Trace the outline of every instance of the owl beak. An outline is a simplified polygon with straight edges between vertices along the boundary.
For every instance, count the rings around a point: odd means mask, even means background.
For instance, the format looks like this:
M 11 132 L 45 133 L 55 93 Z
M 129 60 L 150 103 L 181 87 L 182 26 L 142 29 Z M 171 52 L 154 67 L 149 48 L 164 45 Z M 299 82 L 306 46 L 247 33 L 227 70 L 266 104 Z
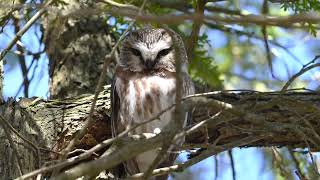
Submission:
M 150 59 L 148 59 L 145 61 L 145 65 L 148 70 L 150 70 L 154 68 L 155 63 L 156 62 Z

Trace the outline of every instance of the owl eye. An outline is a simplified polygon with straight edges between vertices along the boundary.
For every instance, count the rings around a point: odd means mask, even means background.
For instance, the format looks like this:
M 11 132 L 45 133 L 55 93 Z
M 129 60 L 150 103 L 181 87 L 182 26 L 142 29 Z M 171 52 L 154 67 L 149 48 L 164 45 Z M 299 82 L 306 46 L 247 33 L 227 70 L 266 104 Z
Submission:
M 157 58 L 159 58 L 167 55 L 167 53 L 168 55 L 171 50 L 171 48 L 166 48 L 168 49 L 164 49 L 162 50 L 158 53 Z
M 131 48 L 131 51 L 135 56 L 142 57 L 141 52 L 138 50 L 134 48 Z

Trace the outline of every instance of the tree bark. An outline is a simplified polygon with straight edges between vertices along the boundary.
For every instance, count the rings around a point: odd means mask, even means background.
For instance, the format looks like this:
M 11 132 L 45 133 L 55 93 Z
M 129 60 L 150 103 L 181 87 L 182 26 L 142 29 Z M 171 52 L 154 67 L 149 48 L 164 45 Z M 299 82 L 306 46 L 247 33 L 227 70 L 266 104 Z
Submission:
M 222 145 L 234 142 L 248 136 L 264 136 L 262 140 L 247 144 L 244 146 L 278 146 L 307 147 L 311 146 L 314 150 L 318 150 L 320 127 L 319 129 L 320 98 L 319 93 L 314 92 L 296 92 L 286 93 L 282 95 L 278 93 L 261 93 L 255 92 L 233 93 L 227 93 L 224 92 L 211 95 L 197 102 L 201 104 L 201 108 L 194 113 L 194 123 L 198 122 L 209 117 L 220 110 L 223 110 L 217 117 L 210 121 L 207 126 L 208 130 L 209 144 L 219 138 L 217 145 Z M 18 102 L 10 101 L 0 106 L 2 116 L 24 137 L 37 146 L 41 148 L 41 156 L 37 156 L 37 151 L 24 140 L 20 138 L 13 132 L 10 133 L 18 147 L 18 155 L 23 164 L 23 171 L 27 172 L 38 167 L 49 160 L 55 159 L 55 154 L 46 150 L 59 151 L 65 147 L 74 134 L 82 125 L 88 114 L 93 95 L 89 94 L 61 100 L 22 99 Z M 106 139 L 111 138 L 109 117 L 110 111 L 110 86 L 106 86 L 104 90 L 100 94 L 97 104 L 97 110 L 95 114 L 95 123 L 89 128 L 87 133 L 76 148 L 83 149 L 87 149 Z M 12 153 L 8 139 L 1 130 L 1 146 L 0 150 L 3 155 L 5 151 L 10 152 L 8 156 L 3 156 L 1 161 L 2 165 L 8 171 L 1 171 L 0 179 L 17 177 L 19 174 L 16 170 L 17 164 Z M 187 136 L 186 144 L 193 145 L 197 147 L 203 147 L 207 137 L 204 130 L 200 129 Z M 231 106 L 228 107 L 212 105 L 211 101 L 224 102 Z M 40 161 L 37 157 L 41 157 Z
M 110 51 L 114 44 L 114 39 L 111 28 L 107 25 L 108 16 L 104 15 L 72 16 L 66 17 L 62 15 L 84 8 L 87 9 L 94 8 L 96 2 L 90 0 L 88 1 L 77 1 L 73 0 L 68 2 L 68 5 L 63 5 L 63 7 L 57 7 L 56 11 L 50 11 L 44 22 L 45 44 L 49 60 L 49 74 L 51 79 L 50 86 L 50 96 L 53 98 L 73 97 L 85 93 L 93 93 L 102 68 L 105 57 Z M 108 76 L 108 81 L 109 83 L 112 75 L 111 72 Z
M 20 176 L 17 166 L 18 166 L 15 156 L 18 156 L 21 162 L 23 174 L 29 172 L 44 165 L 50 161 L 56 159 L 56 154 L 52 152 L 58 152 L 65 147 L 72 138 L 75 132 L 81 128 L 82 124 L 85 120 L 90 108 L 93 95 L 83 95 L 74 98 L 61 100 L 50 100 L 46 101 L 39 98 L 35 99 L 30 99 L 24 98 L 17 102 L 11 100 L 0 106 L 1 115 L 0 120 L 3 129 L 0 127 L 0 142 L 1 164 L 0 179 L 12 179 Z M 97 112 L 94 117 L 96 123 L 89 129 L 87 134 L 75 148 L 86 149 L 111 136 L 108 125 L 109 121 L 107 114 L 109 114 L 110 104 L 109 98 L 110 94 L 105 91 L 99 98 L 97 105 Z M 8 141 L 8 137 L 3 130 L 7 128 L 10 132 L 10 137 L 14 140 L 17 151 L 16 155 L 13 152 L 12 145 Z M 23 140 L 4 123 L 7 122 L 24 138 Z M 30 141 L 35 147 L 31 145 L 26 141 Z

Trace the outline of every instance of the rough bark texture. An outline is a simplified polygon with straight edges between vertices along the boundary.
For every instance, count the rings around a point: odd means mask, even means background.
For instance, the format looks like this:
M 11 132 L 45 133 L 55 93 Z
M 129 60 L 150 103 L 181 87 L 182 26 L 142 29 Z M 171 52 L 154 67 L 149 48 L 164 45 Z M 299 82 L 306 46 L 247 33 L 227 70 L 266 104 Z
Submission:
M 319 120 L 320 110 L 320 94 L 315 92 L 293 92 L 282 94 L 276 93 L 244 92 L 242 93 L 224 93 L 208 96 L 209 99 L 216 99 L 233 105 L 233 109 L 223 111 L 219 116 L 210 122 L 207 126 L 211 142 L 220 137 L 221 138 L 218 144 L 224 144 L 246 136 L 265 135 L 270 134 L 268 138 L 257 142 L 253 144 L 249 144 L 246 146 L 281 146 L 304 147 L 310 146 L 315 150 L 319 150 L 320 139 L 318 134 L 320 133 L 319 128 L 320 124 Z M 194 118 L 197 122 L 200 119 L 206 119 L 207 113 L 202 113 L 210 109 L 202 110 L 195 113 Z M 188 142 L 196 143 L 204 136 L 196 133 L 188 137 Z M 216 108 L 213 112 L 217 112 Z
M 62 7 L 58 7 L 56 11 L 51 11 L 44 22 L 45 32 L 45 44 L 47 48 L 47 53 L 49 57 L 49 73 L 51 79 L 50 88 L 50 95 L 55 98 L 72 97 L 85 93 L 93 93 L 95 89 L 98 78 L 100 74 L 105 57 L 110 51 L 114 43 L 114 39 L 111 34 L 111 30 L 107 23 L 107 16 L 102 16 L 92 15 L 77 17 L 76 15 L 65 17 L 64 15 L 71 12 L 76 9 L 93 7 L 96 2 L 88 1 L 76 1 L 72 0 Z M 109 80 L 111 79 L 111 75 L 109 75 Z
M 0 165 L 0 179 L 11 179 L 20 175 L 19 174 L 17 159 L 17 156 L 22 166 L 21 167 L 22 172 L 26 173 L 40 166 L 40 161 L 44 162 L 49 159 L 38 159 L 41 157 L 47 157 L 45 156 L 39 156 L 36 149 L 35 149 L 20 138 L 16 134 L 9 130 L 9 127 L 1 120 L 0 137 L 0 152 L 1 156 Z M 40 128 L 37 124 L 37 122 L 30 118 L 29 113 L 26 109 L 22 108 L 19 104 L 12 100 L 9 100 L 6 104 L 2 104 L 0 109 L 1 115 L 6 121 L 10 123 L 12 127 L 16 129 L 23 137 L 33 142 L 41 147 L 44 147 L 48 144 L 45 140 L 46 136 L 43 134 L 45 131 L 38 129 Z M 9 141 L 10 137 L 13 140 L 14 144 Z M 18 153 L 14 152 L 13 148 L 17 149 Z M 6 134 L 4 130 L 6 130 L 8 134 Z M 42 121 L 38 121 L 39 123 Z
M 35 146 L 40 147 L 41 155 L 37 154 L 36 149 L 16 135 L 11 130 L 10 135 L 16 143 L 18 155 L 23 165 L 23 172 L 25 173 L 44 165 L 47 162 L 56 159 L 56 154 L 46 150 L 60 151 L 68 142 L 72 138 L 74 134 L 82 125 L 89 111 L 93 95 L 84 95 L 72 99 L 56 100 L 51 100 L 45 101 L 41 99 L 22 99 L 18 102 L 10 101 L 6 104 L 2 104 L 0 108 L 2 116 L 25 138 L 32 142 Z M 82 139 L 81 144 L 77 145 L 77 148 L 86 149 L 111 136 L 108 124 L 108 116 L 110 107 L 109 92 L 105 91 L 99 98 L 97 105 L 97 112 L 94 117 L 96 121 L 94 125 L 88 130 L 88 134 Z M 7 136 L 0 127 L 0 151 L 1 155 L 0 168 L 0 179 L 10 179 L 19 176 L 16 159 Z
M 218 145 L 228 144 L 248 136 L 265 136 L 266 138 L 255 143 L 247 144 L 247 146 L 283 146 L 304 147 L 311 146 L 316 150 L 320 149 L 316 145 L 320 140 L 317 136 L 320 132 L 319 128 L 320 124 L 319 120 L 320 98 L 319 93 L 307 93 L 297 92 L 287 93 L 281 96 L 277 93 L 221 93 L 209 96 L 206 100 L 218 100 L 232 104 L 236 111 L 243 111 L 246 113 L 237 115 L 226 110 L 208 124 L 208 135 L 211 139 L 209 143 L 221 136 Z M 61 100 L 23 99 L 18 102 L 11 101 L 1 105 L 1 115 L 26 138 L 33 142 L 36 145 L 43 148 L 59 151 L 66 145 L 73 135 L 81 126 L 88 114 L 93 95 L 88 94 L 73 98 Z M 110 86 L 106 86 L 104 91 L 101 93 L 97 102 L 97 111 L 94 117 L 96 121 L 90 129 L 77 148 L 86 149 L 95 145 L 103 140 L 112 137 L 109 129 L 110 99 Z M 1 130 L 1 136 L 0 143 L 4 145 L 1 149 L 1 153 L 10 152 L 8 156 L 1 157 L 1 167 L 12 167 L 1 169 L 0 179 L 16 177 L 18 174 L 16 166 L 16 162 L 7 138 Z M 35 149 L 11 132 L 11 136 L 19 145 L 18 154 L 24 166 L 24 172 L 27 172 L 37 167 L 39 159 Z M 207 107 L 202 106 L 193 117 L 197 121 L 208 117 L 209 112 L 213 113 L 218 111 L 217 107 L 211 108 L 209 104 Z M 187 143 L 191 144 L 204 143 L 205 131 L 200 130 L 187 136 Z M 55 154 L 41 150 L 41 165 L 48 160 L 55 158 Z

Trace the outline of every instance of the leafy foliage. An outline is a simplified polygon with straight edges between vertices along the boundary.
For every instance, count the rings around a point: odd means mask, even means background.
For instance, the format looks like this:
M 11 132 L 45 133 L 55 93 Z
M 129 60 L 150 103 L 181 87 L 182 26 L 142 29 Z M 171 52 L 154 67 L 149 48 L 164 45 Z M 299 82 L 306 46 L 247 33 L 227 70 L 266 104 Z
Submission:
M 312 11 L 319 12 L 320 12 L 320 4 L 319 0 L 298 0 L 296 1 L 284 1 L 282 5 L 282 8 L 287 11 L 287 10 L 291 9 L 292 10 L 296 13 L 304 13 Z M 311 23 L 307 23 L 307 26 L 310 33 L 314 36 L 316 36 L 316 29 L 315 25 Z
M 320 11 L 320 2 L 317 0 L 299 0 L 295 1 L 283 1 L 282 8 L 284 8 L 284 10 L 292 9 L 295 13 L 301 13 L 311 11 Z
M 220 77 L 220 72 L 219 72 L 216 64 L 214 64 L 214 60 L 212 56 L 209 56 L 207 51 L 205 47 L 206 44 L 210 44 L 209 43 L 207 35 L 203 34 L 200 38 L 199 36 L 199 41 L 196 47 L 195 46 L 194 57 L 189 66 L 189 70 L 190 74 L 193 79 L 194 80 L 202 84 L 208 84 L 213 87 L 222 87 L 222 82 L 219 77 Z

